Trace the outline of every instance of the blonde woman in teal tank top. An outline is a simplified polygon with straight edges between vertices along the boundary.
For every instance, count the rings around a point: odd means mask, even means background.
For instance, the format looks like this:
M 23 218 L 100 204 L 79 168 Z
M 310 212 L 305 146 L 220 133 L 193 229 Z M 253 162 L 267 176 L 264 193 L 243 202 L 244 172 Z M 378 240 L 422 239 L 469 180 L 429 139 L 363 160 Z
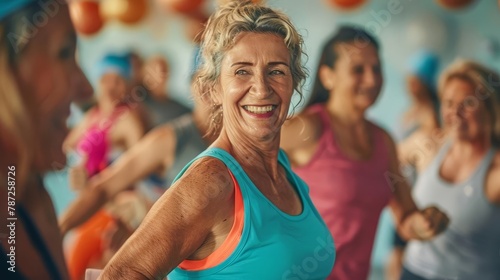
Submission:
M 194 78 L 193 88 L 195 97 L 200 99 L 211 108 L 210 133 L 219 133 L 218 137 L 208 150 L 197 158 L 181 172 L 178 179 L 155 204 L 140 226 L 105 268 L 100 279 L 162 279 L 167 275 L 172 279 L 323 279 L 331 272 L 335 256 L 333 240 L 327 228 L 309 199 L 308 188 L 291 170 L 288 160 L 279 148 L 281 126 L 287 118 L 293 92 L 300 92 L 307 73 L 301 61 L 303 39 L 285 14 L 270 8 L 253 4 L 249 1 L 234 1 L 216 12 L 209 20 L 202 39 L 202 63 Z

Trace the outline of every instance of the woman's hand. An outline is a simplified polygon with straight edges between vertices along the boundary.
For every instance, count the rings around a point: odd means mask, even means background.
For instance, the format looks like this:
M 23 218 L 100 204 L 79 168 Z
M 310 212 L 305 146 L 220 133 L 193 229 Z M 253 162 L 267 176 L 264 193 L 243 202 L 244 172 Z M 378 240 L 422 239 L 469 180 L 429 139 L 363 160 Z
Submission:
M 445 230 L 449 223 L 449 219 L 446 214 L 434 206 L 430 206 L 413 214 L 412 225 L 413 230 L 415 235 L 420 240 L 426 240 L 430 239 L 434 237 Z
M 89 178 L 87 172 L 83 163 L 70 168 L 68 173 L 69 179 L 69 183 L 72 190 L 79 191 L 83 189 L 84 189 L 87 184 Z M 86 161 L 81 161 L 84 162 Z

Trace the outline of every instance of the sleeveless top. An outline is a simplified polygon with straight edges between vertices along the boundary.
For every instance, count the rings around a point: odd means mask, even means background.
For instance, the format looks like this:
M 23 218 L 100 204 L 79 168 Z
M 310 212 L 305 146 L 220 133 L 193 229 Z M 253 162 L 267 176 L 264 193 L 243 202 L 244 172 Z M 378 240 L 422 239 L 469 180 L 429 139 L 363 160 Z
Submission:
M 40 256 L 47 271 L 51 277 L 51 279 L 57 280 L 62 278 L 61 274 L 53 257 L 34 221 L 32 219 L 27 211 L 22 205 L 17 205 L 17 211 L 18 219 L 22 221 L 32 247 Z M 0 273 L 2 279 L 17 279 L 21 280 L 26 278 L 20 271 L 15 259 L 16 251 L 10 251 L 10 247 L 4 249 L 0 244 L 0 261 L 4 264 L 1 266 L 2 270 Z M 15 268 L 11 267 L 16 263 Z M 12 246 L 16 246 L 13 242 Z
M 408 270 L 423 277 L 445 279 L 476 279 L 487 280 L 500 279 L 500 206 L 496 206 L 487 200 L 484 189 L 486 175 L 496 151 L 491 148 L 468 179 L 460 183 L 450 183 L 443 180 L 439 173 L 441 165 L 452 143 L 447 142 L 439 151 L 437 155 L 430 165 L 419 177 L 413 191 L 413 196 L 418 207 L 424 208 L 434 204 L 444 211 L 450 219 L 450 223 L 446 231 L 429 241 L 411 241 L 407 248 L 404 263 Z
M 110 149 L 109 137 L 108 135 L 110 130 L 116 121 L 124 112 L 128 111 L 128 107 L 120 104 L 113 112 L 110 117 L 92 124 L 84 134 L 78 144 L 77 149 L 80 154 L 86 156 L 87 160 L 85 164 L 85 167 L 89 176 L 95 175 L 104 169 L 108 164 L 108 156 Z M 94 118 L 99 113 L 98 108 L 96 111 L 92 112 Z
M 156 201 L 171 185 L 175 178 L 189 162 L 205 150 L 208 147 L 206 143 L 195 124 L 191 113 L 188 113 L 171 121 L 170 124 L 174 130 L 176 139 L 175 158 L 171 167 L 161 176 L 153 174 L 139 184 L 141 191 L 152 201 Z
M 170 98 L 163 100 L 158 101 L 151 97 L 151 94 L 148 94 L 143 101 L 145 106 L 147 109 L 148 116 L 150 123 L 150 129 L 169 122 L 177 118 L 190 112 L 191 110 L 185 106 L 178 102 Z
M 233 175 L 239 186 L 243 200 L 244 216 L 243 227 L 239 241 L 235 249 L 225 260 L 213 267 L 196 271 L 176 268 L 168 276 L 169 280 L 188 279 L 260 279 L 264 280 L 285 279 L 294 279 L 299 276 L 303 279 L 325 279 L 331 271 L 335 257 L 335 250 L 332 237 L 323 221 L 310 200 L 306 184 L 291 171 L 290 165 L 283 151 L 280 150 L 278 160 L 285 170 L 289 181 L 295 188 L 302 202 L 303 210 L 301 214 L 293 216 L 283 212 L 264 196 L 254 184 L 237 161 L 227 152 L 218 148 L 209 148 L 186 166 L 181 172 L 176 179 L 180 178 L 190 165 L 199 158 L 208 156 L 216 158 L 222 161 Z
M 386 179 L 389 169 L 389 151 L 385 142 L 382 130 L 370 123 L 374 143 L 373 153 L 369 160 L 354 160 L 347 157 L 338 147 L 327 110 L 321 103 L 307 108 L 310 112 L 318 115 L 321 119 L 323 130 L 315 153 L 307 164 L 293 169 L 309 186 L 311 198 L 328 227 L 334 239 L 337 250 L 337 260 L 331 275 L 328 279 L 367 279 L 370 267 L 370 259 L 379 219 L 382 210 L 388 203 L 392 196 L 390 185 Z

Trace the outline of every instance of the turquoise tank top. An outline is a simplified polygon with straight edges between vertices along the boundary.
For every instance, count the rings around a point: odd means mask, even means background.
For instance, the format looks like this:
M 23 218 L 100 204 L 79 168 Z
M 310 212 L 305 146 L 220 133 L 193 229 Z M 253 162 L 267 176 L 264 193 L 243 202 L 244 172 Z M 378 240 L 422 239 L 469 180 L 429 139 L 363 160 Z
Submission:
M 283 212 L 264 196 L 254 184 L 237 161 L 227 152 L 219 148 L 209 148 L 202 153 L 187 165 L 174 180 L 180 178 L 190 165 L 199 158 L 209 156 L 221 160 L 233 174 L 240 187 L 244 208 L 244 223 L 241 238 L 236 248 L 228 258 L 214 267 L 205 270 L 189 271 L 177 267 L 168 276 L 168 280 L 195 279 L 232 279 L 257 279 L 262 280 L 291 279 L 325 279 L 331 272 L 335 258 L 335 247 L 331 234 L 309 198 L 307 185 L 296 175 L 292 171 L 289 162 L 283 150 L 279 151 L 278 161 L 285 169 L 289 182 L 294 186 L 302 201 L 303 209 L 301 214 L 293 216 Z

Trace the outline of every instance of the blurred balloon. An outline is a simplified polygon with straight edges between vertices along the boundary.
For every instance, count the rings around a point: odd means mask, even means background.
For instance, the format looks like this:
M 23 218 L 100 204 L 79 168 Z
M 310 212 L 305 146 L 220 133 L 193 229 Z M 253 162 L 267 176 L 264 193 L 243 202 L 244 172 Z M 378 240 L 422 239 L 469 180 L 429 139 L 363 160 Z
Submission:
M 86 35 L 91 35 L 97 32 L 103 27 L 104 21 L 100 14 L 99 9 L 99 3 L 92 1 L 73 1 L 70 5 L 70 15 L 76 30 L 80 33 Z
M 102 0 L 101 5 L 101 13 L 104 18 L 109 19 L 115 19 L 128 24 L 134 24 L 143 19 L 146 14 L 148 10 L 148 0 Z
M 186 30 L 185 30 L 187 38 L 189 38 L 192 42 L 199 43 L 201 39 L 201 33 L 203 32 L 205 25 L 208 20 L 209 16 L 206 14 L 200 11 L 201 12 L 190 13 L 186 15 L 187 21 L 186 25 L 185 26 Z
M 339 8 L 345 10 L 349 10 L 357 8 L 361 6 L 366 3 L 366 0 L 327 0 L 328 4 L 337 8 Z
M 200 10 L 200 9 L 204 3 L 204 0 L 159 0 L 160 4 L 164 5 L 163 6 L 169 10 L 184 14 L 189 13 L 191 13 Z
M 464 8 L 469 5 L 476 1 L 474 0 L 438 0 L 438 3 L 446 8 L 453 9 L 460 9 Z
M 217 4 L 220 6 L 227 4 L 230 2 L 235 1 L 239 1 L 237 0 L 217 0 Z M 250 0 L 254 3 L 256 4 L 260 4 L 264 1 L 262 0 Z
M 409 22 L 406 28 L 406 40 L 403 40 L 409 45 L 408 47 L 416 49 L 426 49 L 439 54 L 445 52 L 449 46 L 450 36 L 451 31 L 443 20 L 434 14 L 428 13 L 427 14 L 412 18 Z

